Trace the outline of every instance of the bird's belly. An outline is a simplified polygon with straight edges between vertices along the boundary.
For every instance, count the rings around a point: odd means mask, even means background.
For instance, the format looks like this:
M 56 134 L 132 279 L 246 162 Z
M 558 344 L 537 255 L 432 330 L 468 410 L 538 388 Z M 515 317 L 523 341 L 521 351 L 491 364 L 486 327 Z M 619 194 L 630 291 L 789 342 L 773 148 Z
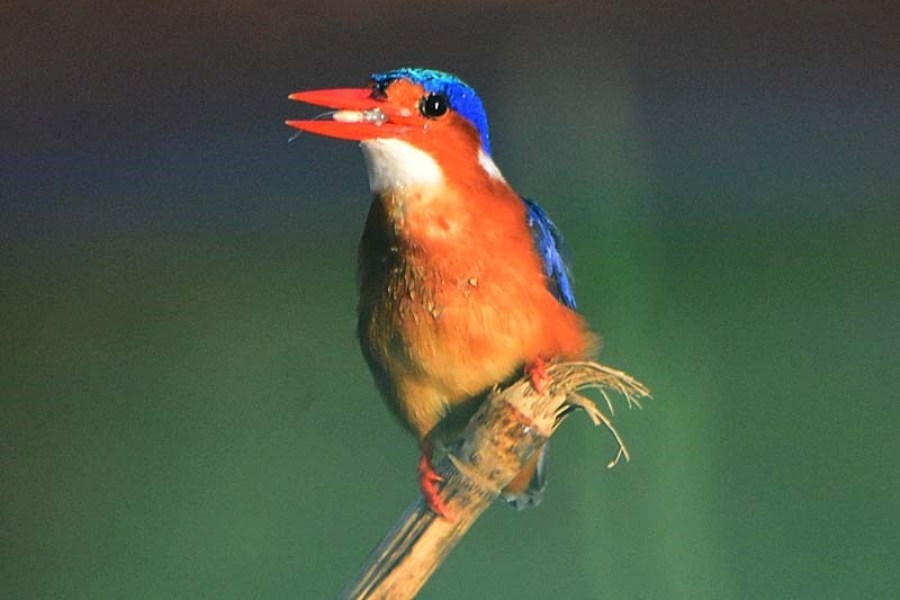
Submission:
M 531 286 L 531 290 L 516 294 L 507 277 L 504 286 L 483 277 L 467 276 L 453 278 L 441 277 L 432 282 L 401 277 L 389 282 L 380 293 L 362 296 L 360 332 L 364 349 L 373 369 L 380 371 L 390 384 L 381 388 L 388 402 L 413 429 L 421 434 L 428 432 L 453 408 L 508 378 L 525 363 L 537 357 L 541 351 L 542 317 L 538 299 L 548 297 L 541 287 Z M 368 297 L 372 305 L 365 306 Z
M 429 377 L 444 387 L 451 398 L 468 397 L 502 381 L 527 360 L 535 358 L 529 355 L 539 331 L 536 325 L 536 315 L 523 304 L 513 303 L 489 290 L 480 290 L 476 281 L 473 285 L 466 281 L 460 291 L 438 297 L 434 307 L 425 306 L 425 318 L 404 322 L 401 327 L 412 358 Z

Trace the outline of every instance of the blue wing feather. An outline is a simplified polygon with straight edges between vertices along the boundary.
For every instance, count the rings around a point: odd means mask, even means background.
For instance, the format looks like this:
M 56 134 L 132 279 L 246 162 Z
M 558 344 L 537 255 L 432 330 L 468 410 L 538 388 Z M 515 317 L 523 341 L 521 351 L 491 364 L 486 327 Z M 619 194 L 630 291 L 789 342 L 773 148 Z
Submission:
M 570 308 L 575 308 L 576 304 L 572 284 L 572 277 L 569 264 L 564 255 L 565 245 L 562 235 L 554 224 L 540 206 L 533 201 L 523 196 L 522 199 L 526 206 L 528 223 L 537 249 L 541 257 L 550 290 L 558 300 Z

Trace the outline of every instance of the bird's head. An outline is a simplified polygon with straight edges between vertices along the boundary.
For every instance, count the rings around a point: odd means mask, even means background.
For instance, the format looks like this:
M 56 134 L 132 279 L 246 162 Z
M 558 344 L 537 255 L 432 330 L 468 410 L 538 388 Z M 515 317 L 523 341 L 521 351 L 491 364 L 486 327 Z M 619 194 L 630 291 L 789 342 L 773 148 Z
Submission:
M 448 177 L 486 177 L 498 181 L 504 181 L 492 159 L 486 115 L 481 101 L 473 89 L 455 76 L 440 71 L 416 68 L 402 68 L 373 75 L 368 87 L 328 89 L 298 92 L 290 95 L 290 99 L 333 109 L 314 120 L 288 120 L 285 124 L 303 131 L 336 138 L 360 141 L 369 166 L 370 185 L 375 192 L 420 185 L 439 184 Z

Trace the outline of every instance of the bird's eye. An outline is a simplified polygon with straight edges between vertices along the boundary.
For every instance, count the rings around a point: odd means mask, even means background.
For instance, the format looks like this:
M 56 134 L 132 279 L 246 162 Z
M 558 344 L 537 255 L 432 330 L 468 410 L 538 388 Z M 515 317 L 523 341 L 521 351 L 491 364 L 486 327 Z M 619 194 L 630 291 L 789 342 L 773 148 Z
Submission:
M 443 94 L 433 93 L 422 98 L 419 104 L 419 109 L 422 115 L 429 118 L 436 118 L 445 114 L 449 108 L 449 99 Z

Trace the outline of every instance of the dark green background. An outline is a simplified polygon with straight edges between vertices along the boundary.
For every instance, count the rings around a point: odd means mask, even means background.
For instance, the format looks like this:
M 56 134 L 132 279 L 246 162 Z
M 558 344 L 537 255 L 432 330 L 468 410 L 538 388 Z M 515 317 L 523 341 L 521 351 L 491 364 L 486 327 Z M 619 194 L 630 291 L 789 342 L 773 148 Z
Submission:
M 298 2 L 161 3 L 156 8 L 92 0 L 67 9 L 17 1 L 2 10 L 0 154 L 0 359 L 3 597 L 15 598 L 314 598 L 335 596 L 396 517 L 415 498 L 415 446 L 379 401 L 354 342 L 354 261 L 368 196 L 362 160 L 355 145 L 305 135 L 290 145 L 282 120 L 310 114 L 285 98 L 291 90 L 363 84 L 371 71 L 420 64 L 457 72 L 479 90 L 489 109 L 496 161 L 519 190 L 540 200 L 570 239 L 581 310 L 606 338 L 602 360 L 640 377 L 655 393 L 643 410 L 617 413 L 634 461 L 607 472 L 614 442 L 582 418 L 570 420 L 555 439 L 551 485 L 541 508 L 520 514 L 499 506 L 487 512 L 424 590 L 426 598 L 887 598 L 900 587 L 898 344 L 900 329 L 900 22 L 887 4 L 851 2 L 743 3 L 572 3 L 555 9 L 501 2 L 343 2 L 313 8 Z

